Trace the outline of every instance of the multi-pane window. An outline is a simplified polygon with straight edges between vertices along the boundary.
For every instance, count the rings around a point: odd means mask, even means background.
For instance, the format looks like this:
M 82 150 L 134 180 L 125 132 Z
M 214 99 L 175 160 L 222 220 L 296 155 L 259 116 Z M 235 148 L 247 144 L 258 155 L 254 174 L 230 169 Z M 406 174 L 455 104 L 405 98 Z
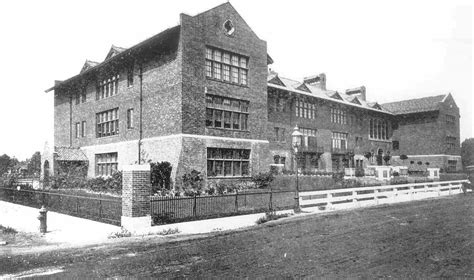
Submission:
M 278 127 L 274 127 L 275 135 L 275 141 L 280 142 L 286 142 L 286 129 L 284 128 Z
M 96 154 L 96 176 L 109 176 L 116 172 L 117 170 L 118 165 L 117 158 L 118 158 L 117 153 L 106 153 L 102 154 Z
M 231 83 L 239 84 L 243 85 L 247 85 L 248 81 L 248 58 L 237 54 L 213 48 L 207 47 L 206 50 L 206 60 L 205 64 L 207 77 Z
M 118 74 L 103 80 L 99 81 L 97 91 L 96 99 L 98 100 L 106 98 L 112 96 L 116 95 L 118 92 L 118 84 L 119 76 Z
M 75 138 L 79 138 L 80 136 L 80 122 L 76 122 L 75 125 Z
M 347 111 L 339 108 L 332 107 L 334 108 L 331 108 L 331 122 L 341 124 L 347 124 Z
M 75 103 L 76 105 L 80 104 L 80 94 L 78 93 L 76 93 L 74 97 L 75 97 Z
M 96 134 L 98 138 L 103 137 L 115 135 L 119 133 L 119 112 L 118 108 L 117 108 L 105 111 L 96 114 L 96 124 L 97 122 L 96 130 Z
M 298 117 L 312 119 L 316 119 L 316 105 L 312 103 L 305 101 L 302 99 L 296 99 L 296 116 Z
M 127 110 L 127 129 L 132 129 L 134 126 L 134 117 L 133 112 L 134 114 L 134 109 L 132 108 Z
M 302 143 L 303 147 L 308 147 L 316 144 L 315 142 L 317 130 L 316 129 L 300 128 L 299 130 L 303 135 L 302 139 Z
M 134 68 L 135 67 L 131 66 L 127 69 L 127 86 L 129 87 L 133 86 L 134 80 Z
M 455 116 L 450 115 L 446 115 L 446 123 L 450 125 L 455 125 L 456 121 L 456 120 Z
M 246 149 L 234 149 L 212 148 L 207 148 L 207 173 L 208 177 L 235 177 L 250 176 L 249 168 L 250 156 L 250 150 Z
M 207 95 L 206 98 L 207 107 L 206 110 L 206 127 L 222 128 L 226 129 L 241 130 L 248 130 L 248 115 L 249 101 L 227 98 L 219 96 Z
M 347 138 L 348 134 L 347 133 L 333 132 L 332 135 L 332 148 L 339 149 L 347 149 Z
M 392 144 L 392 149 L 395 150 L 399 150 L 399 141 L 393 141 Z
M 447 136 L 446 139 L 446 145 L 448 150 L 454 150 L 456 146 L 456 142 L 457 138 L 452 136 Z
M 86 121 L 82 121 L 81 124 L 81 137 L 85 137 L 86 135 Z
M 456 171 L 457 161 L 455 160 L 448 160 L 448 164 L 447 169 L 448 172 L 454 172 Z
M 389 126 L 387 121 L 373 118 L 372 117 L 369 121 L 369 137 L 372 139 L 383 140 L 387 140 L 390 138 L 389 131 Z
M 280 97 L 269 98 L 270 106 L 270 110 L 274 111 L 275 112 L 285 112 L 286 110 L 285 103 L 285 99 Z

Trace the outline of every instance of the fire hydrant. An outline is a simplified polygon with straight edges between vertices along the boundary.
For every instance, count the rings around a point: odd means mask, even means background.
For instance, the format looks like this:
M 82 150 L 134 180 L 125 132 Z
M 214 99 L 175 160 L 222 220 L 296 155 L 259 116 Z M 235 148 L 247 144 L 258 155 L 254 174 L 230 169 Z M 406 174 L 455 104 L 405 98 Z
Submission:
M 47 211 L 45 207 L 43 205 L 39 211 L 38 220 L 40 221 L 40 225 L 39 230 L 40 228 L 40 233 L 46 233 L 47 231 Z

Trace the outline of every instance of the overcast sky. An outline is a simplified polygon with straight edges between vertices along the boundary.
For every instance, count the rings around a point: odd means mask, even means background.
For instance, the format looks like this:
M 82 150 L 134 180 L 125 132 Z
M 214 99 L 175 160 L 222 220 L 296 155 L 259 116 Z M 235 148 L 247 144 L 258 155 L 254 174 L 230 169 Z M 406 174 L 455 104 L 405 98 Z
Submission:
M 269 53 L 276 62 L 270 67 L 283 76 L 300 80 L 304 77 L 324 72 L 327 76 L 328 89 L 338 90 L 365 85 L 367 89 L 367 99 L 381 103 L 451 92 L 461 111 L 461 140 L 473 137 L 472 48 L 472 7 L 469 1 L 313 1 L 279 1 L 233 0 L 232 4 L 261 39 L 267 40 Z M 0 99 L 0 155 L 4 153 L 24 159 L 43 149 L 45 140 L 53 141 L 53 93 L 44 93 L 57 80 L 64 80 L 78 73 L 86 59 L 102 62 L 112 44 L 123 47 L 129 47 L 165 29 L 179 24 L 179 13 L 194 15 L 225 2 L 216 0 L 196 1 L 175 0 L 171 1 L 42 1 L 5 1 L 0 4 L 0 30 L 2 41 L 0 45 L 0 75 L 2 83 Z

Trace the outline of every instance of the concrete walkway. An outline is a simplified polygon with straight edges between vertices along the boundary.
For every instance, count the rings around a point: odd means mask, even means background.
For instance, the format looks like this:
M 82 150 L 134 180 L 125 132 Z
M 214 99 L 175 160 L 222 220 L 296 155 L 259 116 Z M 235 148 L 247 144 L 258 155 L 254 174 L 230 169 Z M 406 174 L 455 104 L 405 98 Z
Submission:
M 46 242 L 54 244 L 60 243 L 71 246 L 78 246 L 103 242 L 106 241 L 111 233 L 120 232 L 120 227 L 102 223 L 90 220 L 62 214 L 48 210 L 47 217 L 47 232 L 44 236 Z M 11 227 L 18 231 L 39 233 L 39 221 L 37 218 L 39 214 L 39 209 L 2 201 L 0 201 L 0 225 Z

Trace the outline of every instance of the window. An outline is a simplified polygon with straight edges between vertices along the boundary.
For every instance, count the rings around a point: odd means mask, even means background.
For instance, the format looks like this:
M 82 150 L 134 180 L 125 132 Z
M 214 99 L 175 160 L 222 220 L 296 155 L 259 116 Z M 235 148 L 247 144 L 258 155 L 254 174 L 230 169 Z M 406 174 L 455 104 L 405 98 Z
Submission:
M 448 136 L 446 138 L 446 145 L 448 150 L 454 150 L 456 147 L 456 142 L 457 138 L 456 137 Z
M 390 138 L 389 133 L 389 126 L 387 121 L 373 118 L 371 118 L 369 122 L 369 137 L 370 139 L 383 140 L 387 140 Z
M 300 132 L 303 134 L 302 141 L 302 145 L 303 147 L 307 147 L 316 145 L 316 133 L 317 133 L 316 129 L 303 128 L 299 128 Z
M 455 125 L 456 123 L 456 117 L 451 115 L 446 115 L 446 124 L 451 125 Z
M 96 176 L 110 176 L 117 171 L 118 164 L 117 159 L 117 153 L 106 153 L 102 154 L 96 154 Z
M 399 141 L 393 141 L 392 144 L 392 149 L 395 150 L 399 150 Z
M 76 93 L 78 94 L 75 94 L 75 103 L 76 105 L 80 104 L 80 94 Z
M 249 168 L 250 156 L 250 150 L 246 149 L 234 149 L 212 148 L 207 148 L 207 173 L 208 177 L 241 177 L 250 176 Z
M 81 123 L 77 122 L 75 124 L 75 138 L 79 138 L 80 132 L 80 124 Z
M 134 80 L 134 68 L 135 67 L 131 66 L 127 69 L 127 86 L 129 87 L 133 86 Z
M 206 111 L 206 127 L 220 128 L 236 130 L 247 130 L 248 112 L 249 102 L 247 101 L 222 97 L 218 96 L 208 95 L 206 97 L 206 102 L 207 106 Z
M 285 142 L 286 142 L 286 128 L 274 127 L 275 135 L 275 141 L 284 143 Z
M 86 135 L 86 121 L 82 121 L 81 124 L 81 137 L 85 137 Z
M 357 147 L 360 147 L 361 143 L 362 145 L 363 138 L 361 137 L 356 136 L 355 139 L 355 143 Z
M 305 101 L 302 99 L 297 99 L 296 102 L 296 116 L 298 117 L 312 119 L 316 119 L 316 105 L 312 103 Z
M 113 96 L 117 94 L 118 92 L 118 84 L 119 76 L 118 74 L 103 80 L 99 81 L 98 84 L 96 96 L 96 99 L 99 100 Z
M 347 124 L 347 111 L 339 108 L 332 107 L 334 108 L 331 108 L 331 122 L 339 124 Z
M 81 103 L 85 103 L 87 101 L 87 97 L 86 90 L 85 88 L 81 94 Z
M 209 47 L 207 47 L 206 50 L 206 63 L 205 61 L 206 75 L 207 77 L 231 83 L 243 85 L 248 85 L 248 58 L 241 55 Z
M 347 133 L 333 132 L 332 135 L 332 148 L 335 149 L 347 149 L 347 138 L 348 134 Z
M 119 114 L 118 116 L 119 111 L 117 107 L 115 109 L 104 111 L 96 114 L 96 121 L 97 125 L 96 128 L 96 132 L 97 138 L 109 136 L 116 135 L 119 133 Z
M 448 172 L 454 172 L 456 171 L 457 161 L 455 160 L 448 160 L 448 164 L 447 169 Z
M 128 109 L 127 112 L 127 129 L 133 129 L 134 125 L 134 118 L 133 114 L 134 110 L 132 107 L 132 109 Z

